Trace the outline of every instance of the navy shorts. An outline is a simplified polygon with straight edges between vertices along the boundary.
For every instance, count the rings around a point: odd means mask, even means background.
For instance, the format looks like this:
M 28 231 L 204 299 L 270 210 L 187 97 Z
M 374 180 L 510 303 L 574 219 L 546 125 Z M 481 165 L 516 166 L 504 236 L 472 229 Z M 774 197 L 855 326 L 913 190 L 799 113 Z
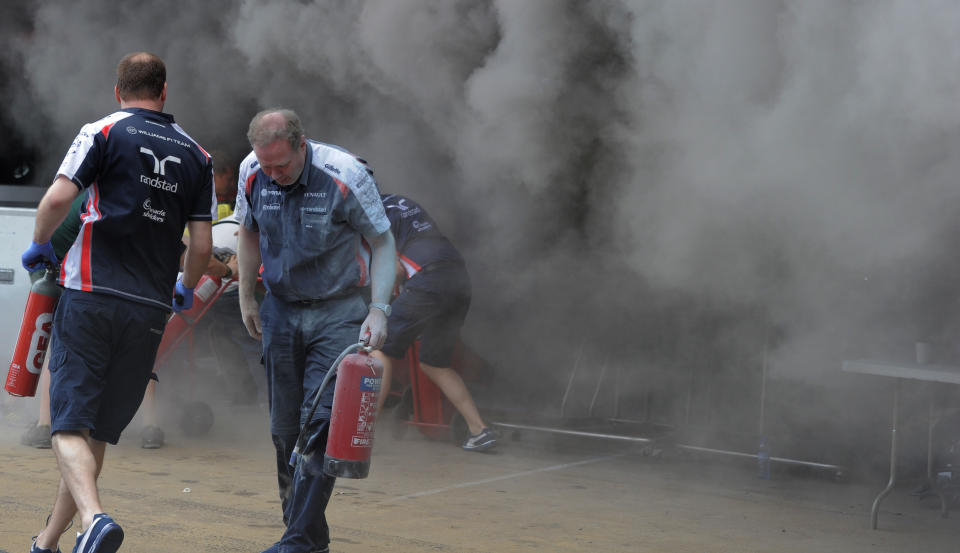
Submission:
M 464 266 L 446 266 L 440 269 L 419 273 L 407 282 L 402 292 L 391 304 L 391 314 L 388 320 L 388 336 L 382 351 L 387 355 L 397 359 L 402 358 L 411 344 L 420 338 L 419 361 L 435 367 L 450 367 L 460 331 L 469 309 L 471 298 L 470 280 Z
M 121 433 L 133 418 L 144 396 L 168 314 L 165 310 L 110 295 L 65 289 L 55 312 L 49 366 L 51 377 L 51 432 L 89 430 L 92 438 L 116 445 Z

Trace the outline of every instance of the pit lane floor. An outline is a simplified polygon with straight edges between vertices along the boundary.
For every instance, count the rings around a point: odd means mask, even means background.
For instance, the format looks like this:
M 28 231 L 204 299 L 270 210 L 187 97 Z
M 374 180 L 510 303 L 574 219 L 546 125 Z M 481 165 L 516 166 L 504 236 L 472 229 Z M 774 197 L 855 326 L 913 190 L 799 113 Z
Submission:
M 880 515 L 880 531 L 868 529 L 869 504 L 883 483 L 852 484 L 814 475 L 801 476 L 776 472 L 772 481 L 757 480 L 753 466 L 707 459 L 667 455 L 656 459 L 642 455 L 640 449 L 606 442 L 557 441 L 526 435 L 515 441 L 506 436 L 496 454 L 467 453 L 447 442 L 429 440 L 410 427 L 401 440 L 380 426 L 370 476 L 364 480 L 339 479 L 328 512 L 335 552 L 616 552 L 742 553 L 749 552 L 955 552 L 960 550 L 960 512 L 940 520 L 935 502 L 923 503 L 901 491 L 889 496 Z M 104 507 L 126 530 L 122 551 L 149 553 L 192 552 L 259 552 L 275 541 L 283 531 L 265 412 L 254 406 L 232 414 L 216 404 L 217 419 L 212 433 L 203 439 L 187 438 L 168 428 L 168 444 L 160 450 L 141 450 L 135 425 L 107 455 L 106 467 L 99 484 Z M 8 414 L 0 422 L 0 552 L 25 552 L 49 510 L 58 477 L 52 452 L 20 446 L 19 435 L 26 423 L 24 417 Z M 74 540 L 72 529 L 60 542 L 62 550 L 69 551 Z

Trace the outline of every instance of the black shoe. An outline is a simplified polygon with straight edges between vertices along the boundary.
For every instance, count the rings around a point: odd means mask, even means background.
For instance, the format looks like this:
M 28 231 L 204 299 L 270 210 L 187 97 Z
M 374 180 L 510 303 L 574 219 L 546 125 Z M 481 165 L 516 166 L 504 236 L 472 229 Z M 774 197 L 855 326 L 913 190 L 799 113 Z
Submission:
M 51 449 L 51 429 L 50 425 L 41 425 L 34 423 L 21 437 L 21 444 L 32 447 L 42 449 Z
M 141 447 L 145 449 L 160 449 L 164 444 L 164 433 L 159 427 L 153 426 L 146 426 L 142 432 L 142 440 Z
M 278 541 L 267 549 L 261 553 L 278 553 L 279 551 L 280 544 Z M 314 550 L 313 553 L 330 553 L 329 545 L 319 550 Z
M 495 431 L 485 427 L 480 433 L 471 436 L 467 438 L 462 447 L 464 450 L 471 451 L 485 451 L 493 448 L 496 446 L 498 437 Z

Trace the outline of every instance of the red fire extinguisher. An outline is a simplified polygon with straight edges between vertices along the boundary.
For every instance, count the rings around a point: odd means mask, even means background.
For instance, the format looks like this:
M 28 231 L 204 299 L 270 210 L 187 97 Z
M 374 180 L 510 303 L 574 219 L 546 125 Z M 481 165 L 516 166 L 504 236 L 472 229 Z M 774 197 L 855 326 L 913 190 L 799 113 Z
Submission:
M 324 472 L 331 476 L 361 479 L 367 477 L 369 471 L 378 398 L 384 368 L 380 362 L 366 353 L 347 354 L 337 369 L 336 384 L 323 467 Z
M 52 331 L 53 314 L 62 291 L 57 284 L 58 270 L 54 268 L 48 268 L 44 276 L 33 284 L 29 293 L 13 358 L 9 367 L 5 388 L 13 396 L 34 396 L 49 344 Z
M 289 462 L 293 468 L 302 460 L 302 454 L 314 414 L 320 402 L 323 391 L 335 375 L 337 379 L 322 470 L 329 476 L 361 479 L 368 475 L 372 448 L 377 402 L 383 371 L 383 365 L 368 354 L 367 346 L 362 342 L 347 347 L 334 362 L 314 394 L 311 408 L 296 443 Z M 352 354 L 355 349 L 363 349 L 364 353 Z
M 181 342 L 210 307 L 211 302 L 219 298 L 218 292 L 232 281 L 226 281 L 219 278 L 204 274 L 198 281 L 195 287 L 193 304 L 190 309 L 174 314 L 167 322 L 155 360 L 155 366 L 159 367 Z

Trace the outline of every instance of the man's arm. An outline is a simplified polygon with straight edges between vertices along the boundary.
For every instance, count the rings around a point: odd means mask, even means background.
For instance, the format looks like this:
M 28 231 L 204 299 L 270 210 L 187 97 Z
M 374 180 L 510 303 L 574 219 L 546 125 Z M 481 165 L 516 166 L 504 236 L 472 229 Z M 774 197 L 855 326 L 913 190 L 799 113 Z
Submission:
M 238 291 L 242 320 L 252 338 L 259 340 L 262 338 L 262 329 L 259 314 L 259 310 L 255 295 L 259 270 L 262 261 L 259 246 L 259 233 L 248 229 L 241 224 L 238 232 L 237 257 L 239 286 Z
M 372 249 L 371 274 L 371 302 L 376 303 L 389 303 L 395 282 L 395 268 L 397 262 L 394 237 L 389 230 L 371 238 L 366 238 Z M 387 333 L 387 318 L 385 313 L 379 309 L 371 308 L 361 327 L 360 340 L 377 349 L 383 346 Z
M 210 258 L 209 263 L 205 271 L 205 274 L 211 276 L 221 278 L 227 277 L 231 278 L 237 273 L 237 266 L 236 255 L 232 256 L 225 262 L 212 255 Z
M 189 221 L 187 225 L 189 236 L 186 252 L 184 258 L 184 268 L 181 280 L 186 288 L 194 288 L 208 266 L 212 247 L 211 221 Z
M 400 261 L 398 256 L 396 263 L 396 268 L 394 288 L 395 291 L 397 286 L 402 286 L 405 281 L 406 281 L 407 277 L 406 269 Z
M 39 244 L 49 242 L 54 232 L 67 216 L 73 201 L 80 192 L 76 184 L 65 176 L 59 174 L 41 200 L 37 209 L 33 241 Z

